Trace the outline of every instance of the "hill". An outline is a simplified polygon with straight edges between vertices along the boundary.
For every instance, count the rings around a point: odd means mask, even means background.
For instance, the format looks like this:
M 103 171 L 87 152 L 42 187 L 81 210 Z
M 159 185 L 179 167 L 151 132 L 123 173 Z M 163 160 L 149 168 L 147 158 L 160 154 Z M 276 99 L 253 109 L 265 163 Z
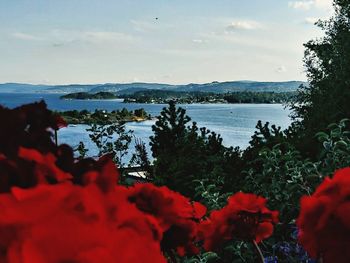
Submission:
M 162 90 L 188 92 L 209 92 L 216 93 L 239 92 L 243 91 L 250 92 L 289 92 L 296 91 L 299 86 L 307 83 L 299 81 L 275 82 L 240 81 L 230 81 L 226 82 L 216 82 L 200 84 L 173 85 L 169 84 L 149 83 L 130 83 L 122 84 L 124 83 L 90 84 L 53 85 L 36 85 L 16 83 L 10 83 L 0 84 L 0 93 L 66 93 L 87 92 L 91 93 L 104 92 L 112 92 L 118 94 L 118 95 L 131 94 L 138 91 L 149 90 Z

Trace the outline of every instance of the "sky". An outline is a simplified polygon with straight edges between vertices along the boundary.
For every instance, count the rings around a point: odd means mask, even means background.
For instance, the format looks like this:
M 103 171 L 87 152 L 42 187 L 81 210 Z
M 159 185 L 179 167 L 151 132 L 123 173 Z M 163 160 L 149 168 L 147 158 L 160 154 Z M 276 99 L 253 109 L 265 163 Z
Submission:
M 314 25 L 315 21 L 328 18 L 332 13 L 332 0 L 188 0 L 0 0 L 0 83 L 13 82 L 40 84 L 153 82 L 174 84 L 201 83 L 216 81 L 246 80 L 267 81 L 306 80 L 303 64 L 303 43 L 322 36 L 322 31 Z

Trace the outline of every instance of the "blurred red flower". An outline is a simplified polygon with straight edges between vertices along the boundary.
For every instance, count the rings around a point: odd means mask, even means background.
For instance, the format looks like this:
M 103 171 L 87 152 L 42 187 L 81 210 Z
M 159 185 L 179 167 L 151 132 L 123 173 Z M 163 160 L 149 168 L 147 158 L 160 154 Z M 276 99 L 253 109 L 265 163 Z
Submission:
M 52 139 L 53 135 L 52 130 L 56 130 L 65 125 L 64 121 L 60 118 L 59 118 L 47 109 L 45 102 L 41 101 L 41 102 L 24 105 L 14 109 L 10 109 L 0 106 L 0 118 L 2 125 L 0 125 L 0 152 L 11 158 L 15 157 L 17 154 L 19 146 L 27 148 L 36 149 L 43 153 L 54 152 L 56 148 Z
M 332 262 L 342 263 L 349 262 L 350 256 L 350 167 L 336 171 L 332 179 L 327 177 L 311 196 L 304 196 L 301 200 L 301 208 L 297 223 L 299 230 L 299 241 L 310 255 L 312 258 L 322 257 L 325 263 Z
M 1 236 L 0 247 L 0 262 L 6 262 L 10 263 L 25 262 L 45 263 L 50 262 L 126 262 L 166 262 L 160 250 L 159 241 L 154 235 L 155 222 L 146 217 L 132 205 L 119 199 L 117 193 L 105 193 L 95 184 L 82 187 L 67 182 L 54 185 L 41 184 L 34 188 L 28 189 L 13 188 L 11 193 L 0 195 L 0 233 L 6 233 Z M 128 216 L 120 216 L 121 212 Z
M 63 171 L 57 167 L 56 162 L 56 156 L 51 153 L 43 154 L 38 151 L 34 149 L 28 149 L 21 147 L 19 149 L 18 157 L 33 162 L 35 165 L 35 173 L 37 177 L 39 182 L 46 182 L 46 177 L 50 177 L 54 179 L 58 182 L 61 182 L 72 179 L 72 175 Z
M 204 247 L 207 251 L 216 250 L 225 242 L 234 239 L 259 242 L 271 236 L 273 232 L 273 225 L 278 223 L 278 212 L 269 210 L 266 206 L 266 199 L 262 197 L 252 194 L 248 194 L 239 192 L 230 197 L 228 201 L 228 205 L 221 209 L 222 210 L 213 211 L 208 219 L 203 221 L 200 225 L 200 232 L 199 239 L 204 241 Z
M 42 154 L 34 149 L 20 148 L 18 155 L 20 161 L 25 160 L 32 163 L 32 170 L 28 169 L 27 173 L 34 173 L 38 179 L 36 185 L 28 189 L 12 187 L 9 193 L 0 194 L 0 262 L 8 263 L 43 262 L 92 262 L 166 262 L 161 250 L 160 244 L 162 232 L 156 219 L 145 214 L 127 200 L 127 188 L 116 185 L 119 174 L 110 156 L 104 156 L 90 165 L 82 176 L 83 185 L 75 185 L 71 182 L 73 177 L 70 173 L 65 172 L 55 165 L 56 158 L 52 153 Z M 12 166 L 16 166 L 16 162 L 11 161 Z
M 158 222 L 164 234 L 161 243 L 162 251 L 169 251 L 172 249 L 177 249 L 178 253 L 182 255 L 186 254 L 196 254 L 200 251 L 194 245 L 195 239 L 196 241 L 198 221 L 206 214 L 206 207 L 196 202 L 192 202 L 187 198 L 178 193 L 172 191 L 166 187 L 157 187 L 150 183 L 148 184 L 137 184 L 129 189 L 128 200 L 136 206 L 141 211 L 147 214 L 154 216 Z

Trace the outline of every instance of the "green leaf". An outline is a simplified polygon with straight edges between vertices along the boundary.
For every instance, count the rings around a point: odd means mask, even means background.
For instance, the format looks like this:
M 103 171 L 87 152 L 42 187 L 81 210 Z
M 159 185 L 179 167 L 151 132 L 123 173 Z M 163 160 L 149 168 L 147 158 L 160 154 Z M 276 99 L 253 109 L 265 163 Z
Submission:
M 329 137 L 329 135 L 327 133 L 323 132 L 317 132 L 319 133 L 315 133 L 317 134 L 315 135 L 319 141 L 323 141 L 328 139 Z
M 345 147 L 345 149 L 348 145 L 345 141 L 341 140 L 339 142 L 338 140 L 335 144 L 335 147 Z

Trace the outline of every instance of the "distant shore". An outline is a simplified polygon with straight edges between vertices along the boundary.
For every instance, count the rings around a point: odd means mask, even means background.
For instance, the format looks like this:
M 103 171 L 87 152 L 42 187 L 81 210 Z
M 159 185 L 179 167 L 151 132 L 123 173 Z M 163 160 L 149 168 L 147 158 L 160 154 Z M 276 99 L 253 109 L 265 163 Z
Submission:
M 60 111 L 54 112 L 59 115 L 69 124 L 88 124 L 86 125 L 95 124 L 106 124 L 106 125 L 118 122 L 140 122 L 152 119 L 151 115 L 146 112 L 143 108 L 134 110 L 135 111 L 130 111 L 125 108 L 121 109 L 123 110 L 118 110 L 109 112 L 105 110 L 96 110 L 93 112 L 89 112 L 88 110 L 84 110 L 78 111 L 79 110 L 64 111 Z
M 182 92 L 158 90 L 144 90 L 142 91 L 138 91 L 131 94 L 122 94 L 117 96 L 116 94 L 109 92 L 100 92 L 92 94 L 84 92 L 72 93 L 61 96 L 60 99 L 71 100 L 99 100 L 122 99 L 124 103 L 133 103 L 156 104 L 166 104 L 171 101 L 174 101 L 178 104 L 239 104 L 282 104 L 290 101 L 295 96 L 295 92 L 238 92 L 224 93 L 194 92 Z

